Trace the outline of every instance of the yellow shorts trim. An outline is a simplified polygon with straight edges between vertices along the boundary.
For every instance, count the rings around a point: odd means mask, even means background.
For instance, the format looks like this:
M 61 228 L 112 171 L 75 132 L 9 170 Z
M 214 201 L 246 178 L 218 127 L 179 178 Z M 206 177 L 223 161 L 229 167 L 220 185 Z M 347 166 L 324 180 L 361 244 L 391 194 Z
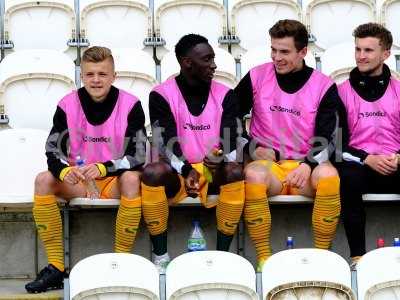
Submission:
M 296 160 L 284 160 L 276 162 L 274 162 L 266 160 L 259 160 L 256 162 L 260 163 L 270 169 L 271 173 L 280 181 L 282 185 L 282 189 L 280 193 L 280 195 L 299 195 L 299 191 L 298 189 L 293 187 L 287 186 L 284 182 L 288 174 L 299 166 L 301 162 Z
M 102 178 L 100 179 L 96 179 L 96 184 L 100 192 L 100 198 L 103 199 L 110 199 L 111 197 L 111 192 L 113 187 L 118 184 L 118 177 L 116 176 L 111 176 L 109 177 Z

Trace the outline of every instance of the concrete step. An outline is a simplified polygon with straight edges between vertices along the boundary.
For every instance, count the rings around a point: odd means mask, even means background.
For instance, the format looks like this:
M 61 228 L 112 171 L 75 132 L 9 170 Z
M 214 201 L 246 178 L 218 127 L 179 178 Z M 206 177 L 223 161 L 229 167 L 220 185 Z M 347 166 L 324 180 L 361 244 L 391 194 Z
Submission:
M 26 283 L 32 280 L 24 279 L 0 279 L 0 300 L 34 300 L 38 299 L 55 300 L 63 300 L 63 290 L 59 290 L 49 291 L 44 293 L 32 294 L 27 293 L 24 287 Z

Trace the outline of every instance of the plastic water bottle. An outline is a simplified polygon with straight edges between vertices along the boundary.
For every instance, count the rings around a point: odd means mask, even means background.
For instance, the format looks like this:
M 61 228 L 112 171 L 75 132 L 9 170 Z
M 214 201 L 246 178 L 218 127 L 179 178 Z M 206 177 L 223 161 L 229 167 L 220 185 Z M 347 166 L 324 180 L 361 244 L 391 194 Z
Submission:
M 84 180 L 84 184 L 87 190 L 88 197 L 91 199 L 97 199 L 100 197 L 100 193 L 98 188 L 94 179 Z M 79 167 L 83 167 L 85 164 L 85 162 L 83 158 L 78 155 L 76 158 L 76 165 Z
M 381 248 L 385 247 L 385 242 L 383 238 L 378 238 L 377 241 L 377 248 Z
M 198 221 L 194 221 L 193 220 L 191 233 L 187 242 L 187 244 L 188 252 L 197 251 L 202 251 L 207 249 L 206 242 L 205 237 L 204 239 L 204 234 L 200 226 L 200 222 Z
M 400 247 L 400 238 L 399 237 L 395 237 L 393 240 L 393 246 L 396 247 Z
M 293 237 L 289 236 L 288 235 L 286 242 L 286 249 L 293 249 L 294 247 L 294 241 Z

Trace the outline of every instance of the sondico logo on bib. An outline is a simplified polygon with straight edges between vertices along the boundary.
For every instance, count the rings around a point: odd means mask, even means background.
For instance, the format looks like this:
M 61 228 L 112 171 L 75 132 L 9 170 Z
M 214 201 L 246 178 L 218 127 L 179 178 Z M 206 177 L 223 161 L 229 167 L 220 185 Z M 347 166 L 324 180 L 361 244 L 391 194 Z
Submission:
M 378 111 L 374 112 L 360 112 L 359 114 L 359 118 L 377 117 L 386 117 L 386 112 L 382 111 Z
M 184 130 L 185 129 L 189 129 L 193 131 L 196 131 L 209 130 L 211 126 L 209 125 L 211 124 L 205 125 L 194 125 L 189 123 L 185 123 L 185 125 L 183 125 Z
M 288 113 L 292 114 L 296 116 L 300 116 L 301 115 L 300 111 L 297 110 L 292 108 L 287 108 L 277 105 L 271 105 L 270 108 L 271 111 L 274 112 L 281 112 Z
M 111 141 L 111 137 L 104 137 L 106 136 L 98 137 L 84 136 L 83 139 L 84 142 L 101 143 L 110 143 Z

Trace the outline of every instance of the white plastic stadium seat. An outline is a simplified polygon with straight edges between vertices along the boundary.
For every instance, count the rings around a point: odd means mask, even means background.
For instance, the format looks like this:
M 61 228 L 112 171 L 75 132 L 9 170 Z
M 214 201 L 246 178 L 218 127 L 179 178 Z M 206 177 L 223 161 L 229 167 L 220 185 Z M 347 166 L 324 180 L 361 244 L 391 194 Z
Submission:
M 381 23 L 387 28 L 391 31 L 393 38 L 393 44 L 400 49 L 400 28 L 399 24 L 400 14 L 400 1 L 398 0 L 387 0 L 382 4 L 381 13 Z
M 192 252 L 181 255 L 171 261 L 166 270 L 166 300 L 213 300 L 218 299 L 231 300 L 258 300 L 255 286 L 256 278 L 252 264 L 242 257 L 232 253 L 219 251 L 199 251 L 197 252 Z
M 146 259 L 138 255 L 123 253 L 106 253 L 91 256 L 80 261 L 72 268 L 70 275 L 70 296 L 72 300 L 106 300 L 110 299 L 123 300 L 135 299 L 136 300 L 159 300 L 159 274 L 153 263 Z
M 351 276 L 350 269 L 346 261 L 340 256 L 330 251 L 318 249 L 293 249 L 279 252 L 271 256 L 265 263 L 263 267 L 262 274 L 263 299 L 276 300 L 282 299 L 335 300 L 355 300 L 356 298 L 351 289 Z
M 171 51 L 175 45 L 182 36 L 189 33 L 195 33 L 200 34 L 206 37 L 211 45 L 218 45 L 218 38 L 227 33 L 226 14 L 224 9 L 222 0 L 157 0 L 155 3 L 155 27 L 156 35 L 164 39 L 166 43 L 165 47 Z
M 279 19 L 293 19 L 301 21 L 302 17 L 301 12 L 301 8 L 295 0 L 280 0 L 276 1 L 270 0 L 230 0 L 229 2 L 230 10 L 229 8 L 230 14 L 231 34 L 236 34 L 240 40 L 240 47 L 245 50 L 249 50 L 253 48 L 259 47 L 264 45 L 266 40 L 269 39 L 268 31 Z
M 400 247 L 384 247 L 369 252 L 362 257 L 357 265 L 358 298 L 360 300 L 396 300 L 400 299 Z
M 256 66 L 267 62 L 271 62 L 271 45 L 268 43 L 263 46 L 258 47 L 250 50 L 243 54 L 241 58 L 241 77 L 245 76 L 250 69 Z M 314 68 L 316 67 L 316 63 L 315 58 L 311 50 L 309 49 L 305 58 L 305 61 L 308 66 Z
M 339 44 L 327 49 L 321 56 L 321 69 L 323 73 L 331 77 L 336 83 L 340 83 L 348 79 L 350 71 L 356 66 L 354 55 L 355 48 L 354 41 L 350 42 Z
M 49 130 L 52 125 L 52 118 L 59 100 L 69 92 L 75 88 L 75 67 L 73 62 L 69 57 L 64 54 L 54 50 L 22 50 L 10 54 L 5 57 L 0 65 L 0 104 L 4 104 L 6 113 L 9 117 L 11 127 L 16 128 L 28 127 Z
M 7 0 L 5 3 L 5 17 L 4 21 L 5 33 L 5 38 L 9 39 L 13 42 L 15 51 L 26 49 L 50 49 L 64 52 L 68 50 L 67 42 L 75 35 L 75 25 L 74 0 L 57 0 L 43 1 L 21 0 Z
M 34 129 L 6 129 L 0 131 L 0 139 L 1 143 L 0 152 L 0 166 L 1 164 L 0 181 L 1 185 L 0 192 L 0 207 L 9 207 L 32 206 L 33 202 L 34 188 L 34 184 L 35 178 L 38 173 L 46 170 L 47 166 L 45 152 L 45 145 L 48 134 L 46 131 Z
M 229 87 L 234 88 L 236 85 L 236 66 L 235 61 L 232 55 L 228 52 L 220 48 L 214 47 L 213 49 L 215 53 L 215 61 L 217 68 L 214 77 L 215 80 L 225 84 Z M 174 50 L 165 54 L 161 62 L 161 80 L 164 81 L 172 76 L 178 75 L 180 68 L 175 55 Z
M 306 23 L 310 33 L 314 35 L 316 39 L 316 45 L 322 49 L 326 49 L 340 43 L 349 42 L 354 40 L 352 33 L 355 28 L 360 24 L 375 21 L 375 2 L 372 0 L 351 0 L 347 1 L 335 0 L 314 0 L 308 4 L 306 16 Z
M 117 75 L 115 86 L 135 95 L 140 99 L 146 118 L 146 126 L 150 126 L 150 121 L 148 107 L 148 100 L 149 94 L 152 89 L 157 83 L 155 77 L 156 67 L 153 58 L 145 52 L 137 49 L 131 49 L 122 48 L 118 49 L 112 49 L 113 56 L 115 60 L 115 68 Z
M 144 49 L 143 41 L 152 34 L 152 29 L 151 13 L 148 4 L 148 0 L 121 0 L 117 1 L 105 0 L 86 0 L 81 2 L 81 35 L 89 40 L 90 46 L 99 45 L 111 48 L 131 48 Z

